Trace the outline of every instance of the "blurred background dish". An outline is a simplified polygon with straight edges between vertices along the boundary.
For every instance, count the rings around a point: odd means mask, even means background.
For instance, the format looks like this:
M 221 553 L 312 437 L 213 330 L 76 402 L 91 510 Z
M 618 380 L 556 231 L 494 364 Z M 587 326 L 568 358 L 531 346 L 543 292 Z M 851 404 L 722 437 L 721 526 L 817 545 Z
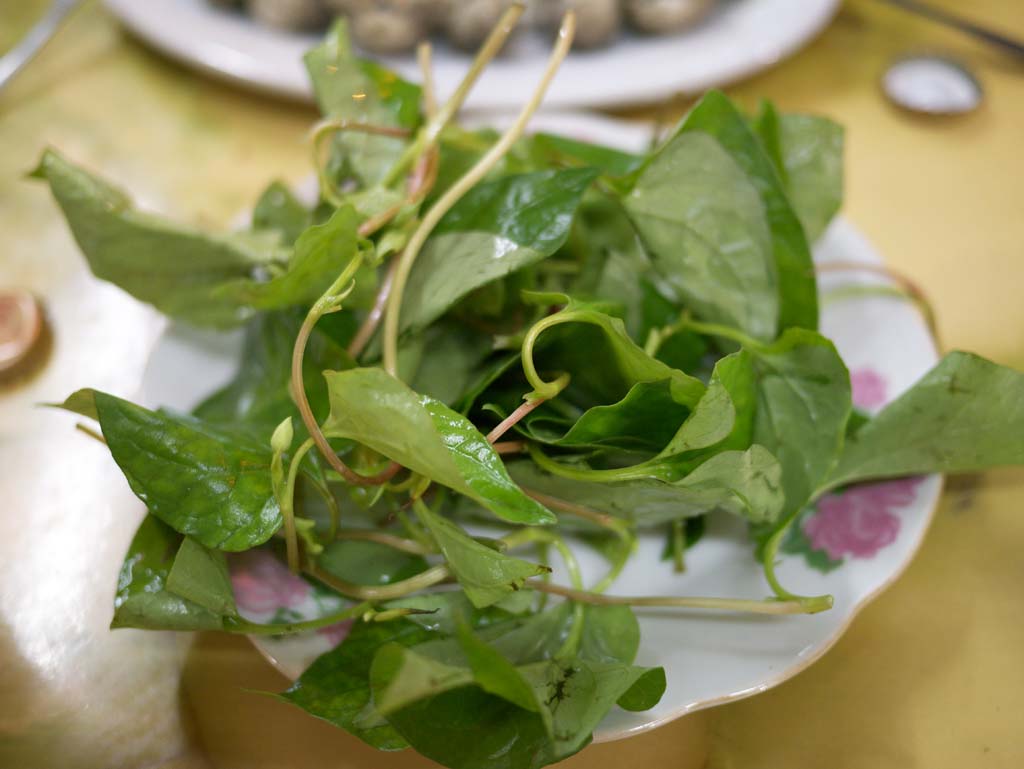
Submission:
M 552 22 L 571 3 L 579 8 L 583 49 L 575 51 L 564 64 L 546 99 L 547 107 L 612 107 L 664 99 L 675 94 L 693 94 L 738 80 L 772 66 L 798 50 L 826 26 L 840 6 L 840 0 L 549 0 L 530 9 L 535 28 L 512 39 L 504 56 L 490 66 L 466 102 L 469 109 L 502 109 L 521 105 L 544 66 Z M 240 3 L 204 0 L 106 0 L 107 7 L 137 36 L 174 59 L 253 88 L 303 100 L 312 99 L 301 58 L 333 15 L 347 12 L 354 36 L 379 52 L 408 51 L 423 34 L 431 34 L 439 96 L 445 97 L 460 79 L 471 56 L 462 49 L 477 45 L 480 30 L 490 29 L 493 15 L 507 4 L 502 0 L 472 0 L 458 3 L 459 13 L 454 15 L 443 0 L 265 0 L 249 0 L 243 10 Z M 418 71 L 413 54 L 396 53 L 383 57 L 387 65 L 410 77 Z

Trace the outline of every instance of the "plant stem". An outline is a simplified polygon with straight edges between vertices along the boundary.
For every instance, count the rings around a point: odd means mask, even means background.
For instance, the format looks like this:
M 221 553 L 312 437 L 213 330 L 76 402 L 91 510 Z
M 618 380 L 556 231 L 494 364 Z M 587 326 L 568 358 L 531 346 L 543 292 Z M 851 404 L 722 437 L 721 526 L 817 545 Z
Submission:
M 362 263 L 362 255 L 357 253 L 334 282 L 308 312 L 298 333 L 293 349 L 291 379 L 292 395 L 303 422 L 320 452 L 329 464 L 350 483 L 357 485 L 378 485 L 385 482 L 402 468 L 394 462 L 385 470 L 375 476 L 364 476 L 352 470 L 340 459 L 330 446 L 314 416 L 306 395 L 303 377 L 303 359 L 309 337 L 317 321 L 326 313 L 337 309 L 341 293 L 352 279 Z
M 722 610 L 749 613 L 782 615 L 791 614 L 812 614 L 832 608 L 832 596 L 809 597 L 782 601 L 773 599 L 757 600 L 703 597 L 644 596 L 638 597 L 608 596 L 558 585 L 548 584 L 533 578 L 526 583 L 530 588 L 568 598 L 575 601 L 595 605 L 622 605 L 652 607 L 667 607 Z
M 349 345 L 347 352 L 354 359 L 358 358 L 372 337 L 378 327 L 392 287 L 397 259 L 392 259 L 385 274 L 384 279 L 379 288 L 373 305 Z
M 486 439 L 493 444 L 518 422 L 547 400 L 543 398 L 534 398 L 530 399 L 530 396 L 524 396 L 528 399 L 516 409 L 487 434 Z
M 561 537 L 549 531 L 536 528 L 525 528 L 501 538 L 510 549 L 527 542 L 545 543 L 555 547 L 565 562 L 572 586 L 577 590 L 582 590 L 583 585 L 582 576 L 577 559 Z M 584 624 L 584 605 L 580 602 L 574 602 L 572 610 L 573 614 L 570 630 L 561 646 L 554 656 L 558 658 L 575 656 L 581 641 Z M 542 584 L 549 585 L 546 580 L 542 580 Z
M 328 533 L 328 540 L 333 540 L 340 524 L 340 511 L 337 500 L 327 485 L 318 479 L 310 477 L 312 484 L 319 494 L 328 508 L 330 519 L 330 527 Z
M 297 536 L 294 514 L 294 490 L 298 472 L 302 461 L 306 454 L 315 444 L 312 438 L 309 438 L 301 444 L 292 457 L 286 482 L 281 498 L 279 502 L 283 519 L 286 543 L 287 560 L 289 568 L 294 574 L 299 572 L 299 558 Z
M 829 299 L 838 299 L 880 295 L 887 295 L 911 301 L 922 314 L 933 337 L 939 340 L 936 316 L 933 308 L 924 292 L 910 279 L 885 267 L 855 262 L 829 262 L 818 266 L 818 270 L 825 272 L 844 270 L 858 270 L 886 276 L 895 282 L 897 286 L 869 285 L 848 285 L 826 292 L 825 297 Z
M 675 573 L 681 573 L 685 572 L 685 553 L 686 547 L 684 527 L 682 519 L 677 519 L 672 522 L 672 546 L 674 569 Z
M 551 545 L 556 548 L 565 562 L 571 583 L 575 589 L 582 589 L 583 585 L 581 573 L 578 562 L 571 550 L 560 536 L 550 531 L 532 527 L 528 527 L 513 532 L 500 539 L 510 550 L 525 544 L 539 542 Z
M 532 498 L 548 507 L 585 519 L 610 530 L 621 536 L 630 533 L 629 524 L 624 520 L 611 515 L 587 507 L 545 494 L 527 487 L 521 487 L 522 491 Z
M 357 600 L 378 601 L 395 599 L 418 592 L 449 579 L 451 574 L 447 566 L 442 564 L 430 568 L 413 577 L 387 585 L 377 586 L 358 585 L 338 578 L 315 566 L 307 567 L 306 573 L 343 595 Z
M 583 317 L 581 313 L 569 311 L 563 311 L 541 319 L 529 329 L 523 340 L 522 349 L 522 363 L 525 377 L 534 389 L 533 393 L 535 397 L 549 399 L 556 397 L 569 383 L 569 374 L 565 373 L 550 382 L 543 380 L 537 372 L 534 361 L 534 347 L 539 336 L 546 330 L 556 325 L 575 321 Z
M 428 532 L 414 519 L 408 515 L 401 508 L 396 514 L 408 534 L 425 549 L 432 551 L 436 549 L 432 538 Z
M 340 612 L 316 619 L 290 623 L 272 624 L 253 623 L 239 617 L 225 618 L 225 630 L 250 635 L 285 635 L 309 631 L 331 626 L 340 622 L 360 616 L 368 611 L 372 610 L 372 606 L 368 601 L 347 608 Z
M 84 423 L 78 422 L 80 423 L 76 423 L 75 428 L 84 434 L 106 446 L 107 444 L 106 440 L 102 434 Z
M 369 541 L 384 545 L 410 554 L 423 555 L 434 553 L 435 549 L 427 547 L 417 540 L 400 537 L 384 532 L 367 529 L 341 529 L 335 534 L 335 539 L 346 540 Z
M 654 478 L 658 477 L 652 471 L 657 466 L 650 461 L 627 467 L 610 469 L 597 469 L 587 468 L 583 469 L 561 463 L 547 456 L 534 443 L 528 443 L 527 448 L 531 458 L 540 468 L 556 475 L 574 480 L 589 482 L 605 483 Z
M 385 317 L 383 360 L 385 370 L 397 377 L 397 353 L 401 304 L 407 282 L 413 265 L 426 240 L 441 219 L 469 189 L 476 185 L 507 152 L 524 131 L 526 125 L 538 107 L 551 81 L 569 50 L 575 31 L 575 15 L 571 10 L 565 17 L 546 69 L 535 91 L 512 125 L 476 164 L 443 194 L 425 215 L 399 259 L 394 282 Z M 512 6 L 503 19 L 518 8 L 512 17 L 517 19 L 523 10 L 521 6 Z M 440 120 L 449 108 L 450 101 L 439 112 L 435 120 Z
M 390 262 L 384 278 L 375 297 L 374 304 L 350 343 L 348 351 L 353 358 L 357 358 L 373 336 L 380 324 L 393 284 L 398 257 L 394 257 Z M 407 198 L 400 204 L 385 212 L 388 216 L 388 220 L 399 210 L 405 206 L 418 206 L 433 187 L 437 177 L 439 162 L 439 154 L 436 148 L 424 156 L 409 179 L 409 190 Z M 361 226 L 360 235 L 365 235 Z M 369 224 L 371 219 L 363 224 Z
M 400 138 L 408 137 L 411 133 L 408 129 L 397 127 L 383 126 L 356 121 L 342 120 L 325 120 L 314 126 L 311 137 L 313 164 L 316 171 L 321 194 L 325 200 L 336 206 L 341 206 L 344 201 L 335 188 L 331 179 L 327 176 L 326 167 L 320 160 L 322 144 L 325 138 L 338 132 L 351 131 Z
M 444 127 L 450 122 L 462 105 L 479 76 L 490 62 L 499 52 L 525 10 L 523 3 L 514 3 L 503 14 L 479 50 L 470 67 L 450 98 L 419 132 L 415 141 L 411 143 L 383 180 L 384 186 L 390 186 L 400 177 L 416 158 L 436 143 Z
M 433 118 L 437 111 L 436 94 L 432 66 L 432 48 L 430 42 L 424 41 L 417 46 L 417 60 L 421 74 L 422 84 L 423 110 L 428 119 Z
M 732 340 L 745 347 L 759 349 L 765 347 L 762 343 L 745 334 L 740 330 L 721 324 L 702 322 L 690 319 L 685 319 L 678 324 L 680 328 L 686 328 L 706 336 L 716 336 Z
M 782 541 L 791 526 L 799 515 L 799 509 L 782 520 L 764 546 L 762 557 L 762 564 L 765 577 L 773 591 L 780 599 L 793 601 L 808 602 L 822 601 L 827 600 L 831 606 L 832 599 L 831 595 L 813 596 L 802 596 L 791 592 L 782 586 L 775 573 L 776 557 Z
M 519 441 L 500 441 L 493 444 L 492 447 L 496 453 L 500 455 L 509 454 L 520 453 L 526 449 L 527 445 L 526 441 L 517 440 Z

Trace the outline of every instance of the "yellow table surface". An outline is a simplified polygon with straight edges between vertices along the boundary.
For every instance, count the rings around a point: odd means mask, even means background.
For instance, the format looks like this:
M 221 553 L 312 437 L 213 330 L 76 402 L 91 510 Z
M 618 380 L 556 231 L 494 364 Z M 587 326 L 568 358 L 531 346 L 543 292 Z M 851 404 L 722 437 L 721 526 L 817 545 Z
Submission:
M 923 548 L 902 578 L 861 614 L 839 643 L 812 668 L 768 693 L 686 719 L 635 740 L 590 748 L 566 765 L 597 767 L 641 766 L 791 769 L 883 767 L 1022 767 L 1024 759 L 1024 471 L 1010 470 L 952 480 Z M 914 277 L 936 306 L 943 347 L 968 349 L 1022 369 L 1024 360 L 1024 65 L 957 35 L 869 0 L 851 0 L 826 32 L 798 56 L 729 91 L 748 107 L 767 96 L 785 110 L 825 113 L 847 126 L 847 215 L 898 269 Z M 310 109 L 235 90 L 170 63 L 130 40 L 94 1 L 80 10 L 45 53 L 0 95 L 0 285 L 26 285 L 45 297 L 54 297 L 81 263 L 45 190 L 20 178 L 48 143 L 124 183 L 149 205 L 188 220 L 226 224 L 274 176 L 293 182 L 308 175 L 306 132 L 314 116 Z M 275 701 L 243 692 L 240 687 L 279 688 L 284 681 L 242 639 L 199 635 L 184 660 L 180 697 L 170 688 L 171 713 L 144 698 L 105 697 L 105 682 L 116 657 L 92 668 L 84 652 L 80 679 L 70 689 L 40 694 L 55 678 L 29 664 L 30 652 L 7 622 L 4 581 L 19 568 L 18 554 L 4 553 L 0 576 L 0 765 L 14 769 L 105 766 L 224 767 L 415 767 L 432 765 L 412 755 L 378 754 L 340 732 Z M 955 119 L 928 119 L 904 114 L 881 99 L 877 82 L 886 62 L 900 52 L 934 49 L 953 52 L 971 65 L 987 91 L 980 111 Z M 936 1 L 1024 38 L 1024 8 L 1018 0 Z M 0 6 L 0 51 L 22 34 L 43 2 L 7 3 Z M 64 713 L 40 733 L 52 700 L 83 695 L 90 705 Z M 680 115 L 684 103 L 622 112 L 633 119 Z M 58 345 L 53 365 L 81 353 Z M 4 509 L 0 516 L 23 516 L 31 527 L 33 511 Z M 108 601 L 109 590 L 98 586 L 94 602 Z M 61 632 L 59 625 L 41 628 L 42 635 Z

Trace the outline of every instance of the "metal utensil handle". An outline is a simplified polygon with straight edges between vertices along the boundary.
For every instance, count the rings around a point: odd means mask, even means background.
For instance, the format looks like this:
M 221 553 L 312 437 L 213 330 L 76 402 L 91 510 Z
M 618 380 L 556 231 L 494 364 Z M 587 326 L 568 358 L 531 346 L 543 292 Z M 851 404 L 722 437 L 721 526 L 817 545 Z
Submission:
M 81 0 L 56 0 L 45 14 L 12 49 L 0 58 L 0 90 L 30 60 L 34 57 L 51 38 L 69 12 L 78 4 Z
M 889 4 L 919 15 L 941 24 L 951 27 L 989 43 L 1017 56 L 1024 56 L 1024 42 L 1015 39 L 934 6 L 914 0 L 883 0 Z

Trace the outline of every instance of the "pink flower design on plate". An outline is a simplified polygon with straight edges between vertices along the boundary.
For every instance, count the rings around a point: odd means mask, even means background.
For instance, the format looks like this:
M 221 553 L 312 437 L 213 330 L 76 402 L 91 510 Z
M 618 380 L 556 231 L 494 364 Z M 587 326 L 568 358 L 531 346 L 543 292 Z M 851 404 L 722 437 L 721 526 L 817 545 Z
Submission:
M 309 595 L 311 589 L 308 583 L 290 572 L 285 565 L 265 551 L 253 550 L 235 556 L 231 563 L 231 579 L 237 605 L 243 610 L 260 614 L 273 612 L 280 608 L 295 608 Z
M 354 620 L 344 620 L 332 625 L 318 629 L 316 632 L 320 635 L 324 636 L 330 644 L 332 648 L 337 646 L 346 638 L 353 624 Z
M 910 478 L 854 487 L 843 493 L 825 496 L 817 505 L 817 511 L 803 522 L 803 530 L 814 549 L 826 552 L 830 558 L 838 560 L 847 555 L 858 558 L 870 558 L 897 538 L 902 522 L 893 512 L 908 505 L 915 499 L 920 478 Z
M 874 409 L 885 405 L 887 398 L 887 384 L 884 378 L 874 370 L 869 368 L 852 371 L 850 375 L 852 392 L 852 399 L 855 406 L 862 409 Z

